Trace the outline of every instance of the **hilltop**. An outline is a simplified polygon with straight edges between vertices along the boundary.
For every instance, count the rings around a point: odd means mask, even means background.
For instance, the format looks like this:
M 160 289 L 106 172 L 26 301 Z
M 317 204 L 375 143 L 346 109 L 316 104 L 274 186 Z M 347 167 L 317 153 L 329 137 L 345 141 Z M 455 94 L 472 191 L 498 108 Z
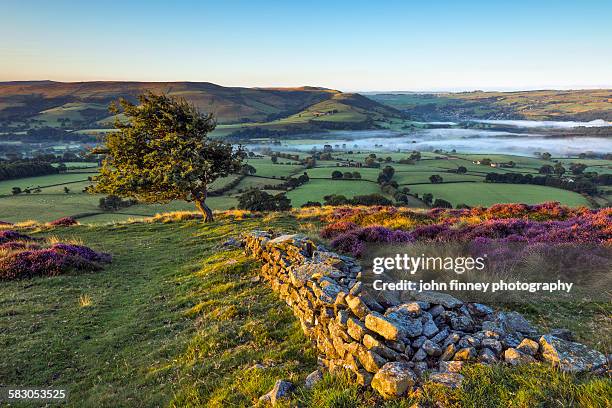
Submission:
M 595 89 L 593 90 L 547 90 L 504 92 L 486 92 L 480 91 L 456 93 L 384 93 L 368 94 L 369 98 L 388 105 L 408 113 L 412 119 L 421 120 L 463 120 L 467 118 L 480 119 L 514 119 L 537 120 L 565 120 L 588 121 L 599 119 L 612 121 L 612 89 Z
M 95 272 L 73 272 L 58 276 L 6 281 L 0 287 L 0 342 L 10 353 L 0 363 L 0 375 L 9 383 L 22 384 L 26 379 L 41 386 L 56 387 L 70 384 L 71 399 L 66 406 L 115 406 L 118 401 L 125 401 L 124 406 L 253 406 L 278 378 L 288 379 L 300 387 L 294 394 L 294 405 L 310 407 L 364 406 L 407 407 L 416 402 L 428 407 L 442 401 L 446 406 L 483 405 L 492 400 L 505 407 L 518 399 L 528 406 L 577 403 L 581 406 L 602 406 L 610 391 L 610 379 L 562 373 L 545 365 L 495 366 L 476 365 L 464 368 L 463 387 L 455 390 L 432 384 L 423 392 L 401 401 L 387 402 L 344 375 L 327 375 L 312 390 L 302 386 L 307 375 L 317 368 L 317 349 L 303 333 L 298 320 L 259 275 L 262 264 L 244 255 L 243 250 L 227 243 L 244 233 L 260 229 L 313 234 L 312 223 L 318 223 L 316 213 L 305 212 L 254 214 L 239 212 L 219 213 L 217 222 L 203 225 L 196 215 L 184 213 L 165 214 L 154 219 L 121 223 L 51 227 L 32 223 L 16 228 L 36 238 L 69 239 L 112 254 L 112 263 Z M 541 328 L 569 327 L 583 343 L 603 351 L 609 350 L 609 303 L 584 301 L 525 305 L 522 311 Z M 375 210 L 376 216 L 391 223 L 396 221 L 388 212 Z M 361 210 L 346 213 L 353 216 Z
M 256 88 L 226 87 L 206 82 L 80 82 L 68 83 L 48 81 L 0 82 L 0 124 L 9 129 L 23 130 L 45 127 L 56 127 L 70 130 L 108 128 L 112 127 L 113 117 L 109 116 L 108 105 L 119 98 L 125 98 L 134 102 L 139 94 L 149 91 L 183 97 L 194 104 L 202 111 L 215 113 L 220 124 L 227 124 L 239 129 L 242 124 L 256 123 L 260 126 L 292 125 L 297 122 L 303 124 L 311 120 L 319 123 L 332 122 L 334 127 L 345 121 L 367 123 L 387 117 L 400 117 L 401 113 L 396 109 L 382 105 L 357 94 L 346 94 L 336 90 L 317 87 L 279 88 Z

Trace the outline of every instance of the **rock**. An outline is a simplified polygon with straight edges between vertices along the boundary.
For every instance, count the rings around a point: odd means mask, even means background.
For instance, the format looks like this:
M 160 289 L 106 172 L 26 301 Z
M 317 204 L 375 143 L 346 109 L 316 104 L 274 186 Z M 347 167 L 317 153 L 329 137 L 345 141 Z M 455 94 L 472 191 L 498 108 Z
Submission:
M 490 338 L 486 338 L 481 341 L 481 345 L 483 348 L 487 348 L 495 352 L 496 355 L 498 355 L 502 352 L 503 348 L 502 343 L 499 341 L 495 339 Z
M 468 308 L 473 315 L 480 317 L 484 317 L 490 315 L 494 313 L 493 309 L 485 305 L 478 303 L 470 303 L 469 305 L 468 303 Z
M 366 305 L 361 298 L 362 297 L 354 296 L 350 294 L 346 296 L 346 301 L 349 307 L 354 314 L 361 319 L 365 318 L 370 312 L 369 308 Z
M 400 339 L 406 340 L 420 336 L 423 331 L 423 326 L 420 318 L 413 318 L 406 311 L 401 308 L 391 308 L 385 314 L 385 318 L 389 321 L 394 323 L 399 330 L 398 335 Z
M 412 347 L 416 349 L 420 348 L 425 342 L 425 341 L 429 339 L 425 336 L 420 336 L 414 340 L 413 341 L 411 344 Z
M 358 384 L 365 387 L 370 386 L 373 378 L 373 375 L 367 371 L 363 369 L 358 369 L 360 370 L 354 371 L 354 372 L 356 376 L 356 380 Z
M 452 329 L 460 331 L 472 331 L 474 328 L 474 324 L 473 320 L 469 317 L 464 315 L 455 316 L 451 317 L 450 322 Z
M 439 371 L 442 372 L 446 372 L 459 373 L 464 366 L 465 366 L 465 362 L 461 361 L 440 361 L 439 364 Z
M 458 334 L 460 333 L 452 332 L 454 333 L 450 333 L 446 339 L 444 340 L 443 347 L 445 347 L 449 345 L 449 344 L 453 344 L 457 343 L 460 339 L 462 337 Z
M 363 339 L 363 343 L 366 347 L 368 349 L 373 351 L 386 359 L 391 360 L 397 360 L 399 357 L 399 353 L 393 350 L 386 346 L 383 342 L 376 339 L 372 336 L 370 334 L 366 334 Z
M 441 362 L 442 361 L 446 361 L 451 360 L 454 356 L 456 352 L 456 348 L 454 344 L 450 343 L 445 349 L 443 353 L 440 357 Z
M 304 386 L 308 389 L 312 388 L 315 384 L 322 380 L 323 376 L 323 373 L 319 370 L 315 370 L 315 371 L 311 373 L 306 377 L 305 381 Z
M 363 366 L 368 372 L 375 373 L 387 362 L 383 357 L 372 351 L 367 349 L 363 346 L 358 347 L 358 353 L 357 357 Z
M 505 331 L 510 333 L 515 332 L 519 332 L 523 334 L 534 334 L 538 331 L 530 324 L 528 320 L 523 317 L 520 313 L 516 312 L 499 312 L 496 317 L 496 320 Z
M 429 302 L 427 303 L 441 305 L 448 309 L 451 309 L 456 307 L 460 307 L 464 303 L 450 295 L 443 293 L 427 291 L 425 291 L 418 293 L 418 292 L 414 294 L 414 298 L 419 301 Z
M 413 359 L 411 360 L 416 362 L 425 360 L 427 357 L 427 353 L 423 348 L 419 348 L 412 358 Z
M 243 242 L 234 238 L 229 238 L 229 239 L 225 241 L 222 245 L 226 247 L 234 247 L 238 248 L 243 246 Z
M 503 346 L 506 348 L 514 348 L 518 346 L 523 338 L 523 336 L 519 333 L 515 333 L 513 334 L 508 334 L 503 337 L 502 342 Z
M 448 336 L 449 334 L 449 330 L 446 328 L 444 329 L 431 338 L 431 341 L 437 344 L 439 344 L 443 342 Z
M 453 360 L 458 361 L 469 361 L 475 358 L 477 354 L 475 348 L 471 347 L 467 347 L 461 349 L 454 354 Z
M 519 365 L 532 363 L 536 361 L 532 356 L 523 353 L 513 348 L 510 348 L 504 351 L 504 360 L 508 363 L 514 366 Z
M 277 380 L 274 386 L 271 391 L 264 395 L 259 398 L 259 401 L 273 405 L 276 405 L 279 400 L 283 398 L 288 398 L 293 388 L 293 383 L 283 380 Z
M 393 398 L 401 396 L 405 394 L 409 387 L 413 386 L 416 382 L 416 377 L 410 368 L 406 363 L 396 362 L 389 362 L 384 365 L 374 376 L 371 384 L 373 388 L 386 398 Z
M 581 372 L 597 370 L 603 367 L 607 362 L 606 356 L 595 350 L 593 350 L 582 344 L 568 341 L 549 335 L 545 335 L 540 338 L 539 342 L 544 360 L 566 372 Z
M 462 375 L 455 373 L 439 373 L 429 376 L 428 380 L 435 383 L 438 383 L 453 389 L 458 388 L 461 384 L 463 379 Z
M 537 353 L 539 349 L 539 345 L 536 341 L 526 338 L 521 341 L 521 343 L 515 348 L 519 351 L 523 353 L 528 355 L 535 356 Z
M 360 321 L 354 318 L 349 318 L 347 322 L 347 332 L 349 336 L 360 342 L 366 333 L 366 328 L 364 324 Z
M 439 330 L 429 313 L 428 313 L 423 316 L 421 320 L 423 328 L 422 329 L 422 334 L 428 337 L 430 337 L 439 332 Z
M 442 354 L 442 349 L 435 343 L 430 340 L 426 340 L 422 345 L 422 349 L 430 356 L 438 356 Z
M 363 285 L 361 281 L 359 281 L 354 284 L 350 290 L 350 295 L 356 296 L 360 294 L 362 290 Z
M 479 339 L 473 336 L 469 335 L 466 335 L 461 338 L 457 344 L 458 348 L 462 348 L 472 347 L 479 348 L 481 343 Z
M 388 340 L 399 340 L 401 336 L 401 331 L 402 329 L 397 321 L 392 320 L 376 312 L 372 312 L 366 316 L 365 321 L 365 327 L 379 334 Z
M 481 349 L 478 355 L 477 360 L 479 362 L 487 364 L 493 364 L 499 361 L 495 352 L 488 348 L 484 348 L 482 349 Z
M 434 317 L 434 318 L 440 315 L 441 313 L 445 311 L 445 308 L 441 305 L 436 305 L 432 307 L 427 311 Z
M 422 311 L 420 304 L 417 302 L 412 302 L 404 305 L 406 312 L 412 317 L 417 317 L 421 315 Z

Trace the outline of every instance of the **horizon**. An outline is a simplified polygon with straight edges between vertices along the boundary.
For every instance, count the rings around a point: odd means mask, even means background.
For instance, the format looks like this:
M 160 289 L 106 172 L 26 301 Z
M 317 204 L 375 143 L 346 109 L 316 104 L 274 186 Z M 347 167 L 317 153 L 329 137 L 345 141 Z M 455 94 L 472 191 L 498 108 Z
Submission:
M 434 89 L 412 90 L 407 89 L 371 90 L 344 90 L 315 85 L 301 85 L 282 87 L 284 86 L 260 86 L 238 85 L 227 85 L 205 81 L 176 80 L 170 81 L 161 80 L 157 81 L 127 80 L 95 80 L 62 81 L 47 79 L 37 79 L 31 80 L 26 79 L 22 80 L 0 80 L 0 84 L 23 83 L 42 83 L 47 82 L 67 84 L 82 83 L 208 83 L 219 86 L 228 88 L 279 89 L 285 88 L 289 89 L 296 88 L 312 88 L 327 89 L 347 93 L 376 94 L 407 94 L 412 93 L 416 94 L 439 93 L 459 93 L 482 92 L 498 92 L 502 93 L 521 92 L 554 91 L 573 91 L 596 90 L 603 90 L 612 89 L 612 86 L 572 87 L 540 88 L 472 88 L 460 89 L 446 88 Z
M 537 2 L 521 1 L 506 5 L 477 1 L 461 4 L 445 1 L 427 5 L 390 2 L 382 6 L 365 3 L 336 3 L 286 4 L 273 1 L 257 5 L 241 1 L 225 4 L 184 1 L 177 4 L 111 1 L 103 4 L 83 4 L 66 0 L 48 3 L 31 0 L 4 5 L 5 11 L 0 16 L 0 35 L 9 39 L 0 48 L 0 81 L 51 80 L 64 82 L 114 81 L 163 82 L 208 82 L 233 87 L 297 87 L 305 84 L 350 92 L 431 92 L 591 89 L 612 88 L 612 29 L 606 19 L 612 12 L 612 4 L 602 1 L 593 2 L 588 9 L 574 2 Z

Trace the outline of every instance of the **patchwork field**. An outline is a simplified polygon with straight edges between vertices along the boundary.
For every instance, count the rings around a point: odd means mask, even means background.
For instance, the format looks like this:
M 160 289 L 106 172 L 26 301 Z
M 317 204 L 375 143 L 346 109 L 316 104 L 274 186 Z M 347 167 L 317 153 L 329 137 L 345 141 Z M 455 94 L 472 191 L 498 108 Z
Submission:
M 318 160 L 314 168 L 308 168 L 296 161 L 280 157 L 277 164 L 273 163 L 270 157 L 250 158 L 245 162 L 257 169 L 254 175 L 243 176 L 240 182 L 221 196 L 209 198 L 209 205 L 218 211 L 237 206 L 237 197 L 250 188 L 265 189 L 273 195 L 286 191 L 279 186 L 291 177 L 297 177 L 305 173 L 309 176 L 310 181 L 287 192 L 293 206 L 298 207 L 308 201 L 323 202 L 326 195 L 339 194 L 350 198 L 359 195 L 379 193 L 392 200 L 392 196 L 382 191 L 377 179 L 382 168 L 389 165 L 395 169 L 393 181 L 398 183 L 401 189 L 408 188 L 410 194 L 417 194 L 418 198 L 408 195 L 408 206 L 423 207 L 422 196 L 427 193 L 456 205 L 484 206 L 499 203 L 519 202 L 532 204 L 547 201 L 558 201 L 564 204 L 574 206 L 610 205 L 609 187 L 603 186 L 600 194 L 590 200 L 577 193 L 552 187 L 521 184 L 495 184 L 483 182 L 488 172 L 539 175 L 538 170 L 542 165 L 555 163 L 537 158 L 510 155 L 488 154 L 434 153 L 422 152 L 422 159 L 411 164 L 397 163 L 407 158 L 408 153 L 369 151 L 346 152 L 340 151 L 332 153 L 332 159 Z M 34 219 L 49 221 L 65 216 L 77 216 L 84 222 L 124 221 L 131 217 L 150 216 L 158 212 L 193 209 L 192 204 L 183 202 L 150 205 L 140 204 L 114 212 L 104 212 L 98 208 L 98 201 L 101 195 L 89 195 L 82 191 L 92 183 L 87 180 L 96 174 L 97 169 L 93 163 L 67 162 L 68 172 L 60 174 L 0 181 L 0 220 L 13 222 Z M 567 169 L 571 163 L 582 163 L 588 166 L 586 171 L 595 171 L 601 174 L 612 173 L 612 162 L 605 160 L 567 158 L 559 160 Z M 355 167 L 346 167 L 350 161 L 362 163 L 372 152 L 383 159 L 379 168 Z M 514 162 L 515 166 L 511 168 L 497 168 L 473 163 L 486 157 L 495 162 Z M 332 180 L 333 171 L 359 173 L 361 180 Z M 212 186 L 213 190 L 220 189 L 237 179 L 237 174 L 216 181 Z M 41 192 L 28 194 L 12 195 L 13 187 L 34 189 L 40 186 Z M 430 178 L 433 174 L 442 177 L 442 184 L 432 184 Z M 465 167 L 466 174 L 452 173 L 460 167 Z M 290 153 L 305 158 L 307 153 L 295 151 Z

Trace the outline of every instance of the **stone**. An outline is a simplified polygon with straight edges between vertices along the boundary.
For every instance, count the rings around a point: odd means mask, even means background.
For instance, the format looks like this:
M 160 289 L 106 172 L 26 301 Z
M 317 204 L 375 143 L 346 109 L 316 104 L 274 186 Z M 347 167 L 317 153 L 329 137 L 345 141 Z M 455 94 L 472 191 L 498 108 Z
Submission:
M 452 316 L 450 320 L 450 324 L 452 329 L 462 331 L 472 331 L 474 328 L 474 324 L 473 320 L 469 317 L 464 315 L 460 315 L 456 316 Z
M 446 372 L 459 373 L 465 365 L 465 362 L 461 361 L 440 361 L 439 364 L 439 371 L 442 372 Z
M 424 291 L 422 292 L 418 292 L 414 294 L 414 298 L 418 301 L 429 302 L 427 303 L 441 305 L 448 309 L 452 309 L 460 306 L 464 303 L 450 295 L 443 293 L 428 291 Z
M 355 283 L 350 290 L 349 294 L 355 296 L 359 295 L 361 293 L 363 285 L 361 281 L 359 281 Z
M 444 329 L 431 338 L 431 341 L 437 344 L 439 344 L 443 342 L 448 336 L 449 334 L 449 330 L 446 328 Z
M 534 334 L 538 331 L 530 324 L 528 320 L 523 317 L 520 313 L 516 312 L 499 312 L 496 317 L 496 320 L 505 331 L 510 333 L 515 332 L 519 332 L 523 334 Z
M 412 302 L 404 305 L 405 309 L 410 316 L 413 317 L 417 317 L 421 315 L 422 311 L 420 304 L 417 302 Z
M 370 386 L 373 378 L 373 375 L 367 371 L 363 369 L 361 369 L 354 371 L 354 372 L 356 376 L 356 380 L 358 384 L 365 387 Z
M 475 348 L 471 347 L 467 347 L 461 349 L 456 352 L 453 358 L 453 360 L 458 361 L 468 361 L 473 360 L 476 356 L 477 354 Z
M 416 382 L 416 376 L 406 363 L 398 362 L 389 362 L 384 365 L 374 376 L 372 380 L 371 386 L 385 398 L 393 398 L 401 396 L 405 394 L 409 387 L 412 387 Z
M 336 321 L 342 328 L 347 328 L 347 325 L 349 317 L 350 317 L 348 312 L 344 310 L 339 310 L 336 317 Z
M 277 380 L 274 386 L 271 391 L 264 395 L 259 398 L 259 402 L 268 403 L 274 406 L 278 403 L 280 399 L 288 398 L 293 388 L 293 384 L 291 382 L 283 380 Z
M 493 364 L 499 361 L 495 352 L 488 348 L 482 348 L 479 353 L 477 359 L 477 361 L 482 363 L 489 364 Z
M 490 338 L 486 338 L 481 341 L 481 346 L 485 348 L 487 348 L 493 351 L 497 355 L 498 355 L 502 352 L 503 348 L 502 343 L 499 341 L 495 339 Z
M 450 343 L 445 349 L 441 356 L 440 355 L 440 360 L 445 361 L 451 360 L 454 356 L 456 352 L 456 348 L 454 344 Z
M 453 344 L 457 343 L 460 339 L 461 337 L 459 333 L 453 332 L 454 333 L 450 333 L 446 339 L 444 340 L 443 347 L 445 347 L 449 345 L 449 344 Z
M 363 343 L 366 348 L 375 352 L 380 355 L 386 359 L 391 360 L 397 360 L 399 357 L 399 353 L 393 350 L 386 346 L 383 342 L 376 339 L 372 336 L 370 334 L 366 334 L 363 339 Z
M 349 318 L 347 324 L 347 332 L 349 336 L 358 341 L 361 341 L 363 337 L 366 333 L 366 328 L 364 324 L 360 321 L 354 318 Z
M 416 352 L 412 358 L 412 361 L 416 361 L 416 362 L 425 360 L 427 357 L 427 353 L 423 348 L 419 348 Z
M 443 312 L 445 311 L 445 308 L 441 305 L 435 305 L 428 310 L 428 311 L 434 318 L 438 316 Z
M 478 303 L 470 303 L 469 305 L 468 303 L 468 308 L 473 315 L 480 317 L 484 317 L 490 315 L 494 313 L 494 310 L 488 306 Z
M 532 363 L 536 361 L 532 356 L 523 353 L 513 348 L 505 349 L 504 356 L 504 360 L 511 365 L 515 366 L 519 365 Z
M 423 326 L 420 318 L 413 318 L 402 308 L 391 308 L 386 312 L 384 316 L 386 320 L 392 322 L 399 329 L 398 339 L 408 340 L 408 339 L 417 337 L 421 335 L 423 331 Z
M 386 340 L 385 343 L 387 346 L 396 351 L 402 353 L 406 350 L 406 345 L 401 341 Z
M 521 342 L 516 348 L 519 351 L 525 354 L 527 354 L 531 356 L 535 356 L 538 352 L 539 348 L 539 344 L 535 341 L 528 338 L 524 338 Z
M 376 353 L 372 351 L 367 349 L 362 345 L 358 348 L 358 352 L 357 356 L 360 362 L 367 371 L 372 373 L 376 373 L 387 361 L 382 357 Z
M 448 387 L 452 389 L 458 388 L 461 384 L 463 380 L 463 375 L 456 373 L 436 373 L 438 374 L 433 374 L 427 379 L 432 382 L 441 384 Z
M 379 334 L 388 340 L 399 340 L 401 336 L 401 328 L 397 321 L 394 321 L 376 312 L 372 312 L 365 317 L 365 327 Z
M 442 354 L 442 349 L 435 343 L 430 340 L 426 340 L 422 345 L 422 349 L 430 356 L 438 356 Z
M 323 373 L 319 370 L 315 370 L 306 377 L 305 382 L 304 384 L 305 388 L 309 389 L 311 388 L 317 383 L 323 379 Z
M 480 347 L 481 341 L 477 338 L 473 336 L 469 335 L 466 335 L 461 338 L 457 344 L 459 348 L 475 347 L 476 348 Z
M 565 340 L 549 335 L 545 335 L 540 338 L 539 342 L 543 358 L 546 361 L 557 367 L 563 371 L 576 373 L 597 370 L 601 368 L 607 364 L 607 359 L 605 355 L 582 344 Z
M 523 338 L 523 336 L 519 333 L 512 333 L 505 335 L 502 340 L 502 343 L 505 348 L 513 348 L 518 347 L 518 346 Z
M 411 346 L 414 348 L 419 348 L 429 339 L 425 336 L 419 336 L 419 337 L 412 341 Z
M 437 333 L 439 332 L 439 330 L 429 313 L 428 313 L 423 316 L 421 320 L 423 328 L 422 329 L 422 334 L 426 336 L 427 337 L 431 337 Z
M 355 296 L 348 294 L 345 299 L 348 306 L 355 315 L 361 319 L 364 319 L 370 312 L 369 308 L 366 305 L 361 298 L 362 297 Z

